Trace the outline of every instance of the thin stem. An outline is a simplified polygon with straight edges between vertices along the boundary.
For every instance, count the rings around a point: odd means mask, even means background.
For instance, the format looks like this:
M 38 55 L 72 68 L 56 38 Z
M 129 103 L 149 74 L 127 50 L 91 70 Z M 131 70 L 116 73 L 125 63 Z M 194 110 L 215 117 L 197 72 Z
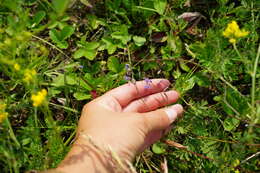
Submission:
M 6 121 L 8 126 L 11 139 L 14 141 L 18 148 L 19 147 L 20 149 L 20 144 L 17 139 L 15 135 L 10 122 L 8 118 L 6 118 Z
M 255 104 L 255 98 L 256 82 L 256 76 L 258 63 L 260 55 L 260 43 L 259 45 L 257 54 L 254 64 L 254 68 L 252 76 L 252 86 L 251 101 L 252 109 L 254 112 Z
M 237 48 L 236 44 L 234 42 L 233 45 L 234 49 L 240 58 L 242 61 L 243 59 L 243 58 Z
M 35 106 L 34 111 L 34 115 L 35 127 L 38 128 L 38 124 L 37 113 L 37 108 Z

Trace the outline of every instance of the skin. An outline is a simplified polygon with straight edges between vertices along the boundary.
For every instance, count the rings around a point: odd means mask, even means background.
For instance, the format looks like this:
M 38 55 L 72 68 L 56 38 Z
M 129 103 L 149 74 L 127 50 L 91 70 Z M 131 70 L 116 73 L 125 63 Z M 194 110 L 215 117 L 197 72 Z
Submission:
M 175 91 L 171 91 L 163 92 L 169 87 L 170 83 L 167 79 L 153 79 L 149 88 L 144 87 L 148 84 L 144 81 L 139 81 L 134 84 L 131 83 L 123 85 L 108 92 L 94 100 L 84 106 L 81 117 L 79 121 L 76 140 L 70 151 L 60 165 L 55 170 L 59 172 L 73 172 L 77 173 L 86 172 L 112 172 L 110 167 L 108 165 L 108 160 L 101 155 L 86 138 L 86 135 L 90 136 L 97 145 L 104 149 L 110 146 L 119 157 L 131 162 L 134 159 L 135 155 L 141 152 L 163 136 L 165 131 L 169 131 L 171 125 L 178 117 L 182 115 L 183 110 L 182 106 L 178 104 L 164 108 L 158 109 L 161 107 L 175 103 L 179 99 L 179 94 Z

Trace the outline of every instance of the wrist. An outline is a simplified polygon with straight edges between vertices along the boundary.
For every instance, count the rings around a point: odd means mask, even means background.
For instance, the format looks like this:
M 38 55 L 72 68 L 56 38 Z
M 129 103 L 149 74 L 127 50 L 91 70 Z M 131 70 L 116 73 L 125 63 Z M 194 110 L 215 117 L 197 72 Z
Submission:
M 73 145 L 70 151 L 66 157 L 58 167 L 56 170 L 62 172 L 74 172 L 78 173 L 83 172 L 102 172 L 107 173 L 105 172 L 126 173 L 130 173 L 135 172 L 130 162 L 120 159 L 116 153 L 109 147 L 104 147 L 99 144 L 95 143 L 89 136 L 82 134 L 81 133 Z

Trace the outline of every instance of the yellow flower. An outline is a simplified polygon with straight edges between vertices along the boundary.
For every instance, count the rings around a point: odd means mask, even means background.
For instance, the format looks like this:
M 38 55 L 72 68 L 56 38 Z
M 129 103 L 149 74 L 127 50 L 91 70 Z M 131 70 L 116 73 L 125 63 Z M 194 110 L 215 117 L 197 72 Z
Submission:
M 7 112 L 2 112 L 4 113 L 0 113 L 0 123 L 1 123 L 7 118 L 8 114 Z
M 20 65 L 17 63 L 15 63 L 14 66 L 13 66 L 16 71 L 19 71 L 20 69 Z
M 234 43 L 236 43 L 236 39 L 232 38 L 231 39 L 230 37 L 229 42 L 233 44 Z
M 47 95 L 47 90 L 45 89 L 40 90 L 42 91 L 37 92 L 37 93 L 32 95 L 31 98 L 31 99 L 33 102 L 33 106 L 36 107 L 40 106 L 44 102 Z
M 229 23 L 227 27 L 223 32 L 224 33 L 222 33 L 224 37 L 229 38 L 229 42 L 232 43 L 236 43 L 236 38 L 239 38 L 247 36 L 249 33 L 249 32 L 244 30 L 240 30 L 240 29 L 236 21 L 231 21 L 231 23 Z
M 32 80 L 36 74 L 36 72 L 33 68 L 32 70 L 26 69 L 24 75 L 24 79 L 22 79 L 26 82 L 28 82 L 32 81 Z

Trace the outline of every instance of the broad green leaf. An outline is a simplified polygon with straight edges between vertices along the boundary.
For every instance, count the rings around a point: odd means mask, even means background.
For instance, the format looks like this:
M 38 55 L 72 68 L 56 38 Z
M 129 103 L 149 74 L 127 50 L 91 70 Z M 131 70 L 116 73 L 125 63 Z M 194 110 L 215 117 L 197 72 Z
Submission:
M 68 47 L 68 43 L 64 40 L 61 40 L 60 37 L 60 32 L 59 32 L 55 29 L 51 29 L 49 33 L 50 37 L 54 43 L 56 43 L 59 48 L 66 49 Z
M 166 152 L 166 150 L 161 146 L 157 143 L 156 143 L 152 145 L 152 151 L 156 154 L 162 154 Z
M 123 69 L 123 65 L 121 64 L 120 63 L 118 59 L 119 58 L 117 58 L 113 56 L 109 58 L 107 63 L 108 67 L 109 70 L 113 72 L 118 73 L 122 71 Z
M 143 44 L 146 42 L 146 38 L 145 37 L 135 36 L 134 35 L 133 39 L 135 43 L 138 47 L 139 46 L 145 45 Z
M 75 52 L 73 57 L 76 59 L 80 58 L 84 56 L 85 56 L 86 52 L 86 49 L 82 48 L 80 49 L 79 49 Z
M 74 32 L 74 27 L 70 26 L 65 26 L 60 32 L 60 39 L 63 40 L 64 40 L 70 37 Z
M 126 25 L 122 25 L 119 27 L 115 29 L 119 30 L 114 32 L 111 34 L 111 37 L 119 40 L 124 44 L 128 44 L 126 43 L 131 40 L 131 37 L 128 32 L 128 27 Z
M 108 53 L 108 54 L 112 54 L 116 51 L 117 47 L 117 43 L 116 45 L 111 38 L 102 38 L 102 40 L 105 44 L 105 49 L 107 49 Z
M 154 7 L 159 14 L 162 15 L 163 15 L 167 4 L 167 1 L 165 0 L 154 0 Z
M 86 42 L 84 45 L 85 48 L 89 50 L 93 50 L 98 48 L 100 44 L 98 43 L 100 42 Z
M 60 42 L 60 38 L 59 33 L 56 29 L 53 29 L 49 31 L 50 39 L 51 37 L 52 41 L 56 43 Z
M 88 94 L 81 92 L 77 92 L 72 95 L 78 100 L 84 100 L 91 99 L 91 95 L 89 94 Z
M 63 15 L 63 14 L 67 8 L 70 2 L 70 0 L 52 0 L 52 4 L 54 9 L 58 15 L 59 16 Z

